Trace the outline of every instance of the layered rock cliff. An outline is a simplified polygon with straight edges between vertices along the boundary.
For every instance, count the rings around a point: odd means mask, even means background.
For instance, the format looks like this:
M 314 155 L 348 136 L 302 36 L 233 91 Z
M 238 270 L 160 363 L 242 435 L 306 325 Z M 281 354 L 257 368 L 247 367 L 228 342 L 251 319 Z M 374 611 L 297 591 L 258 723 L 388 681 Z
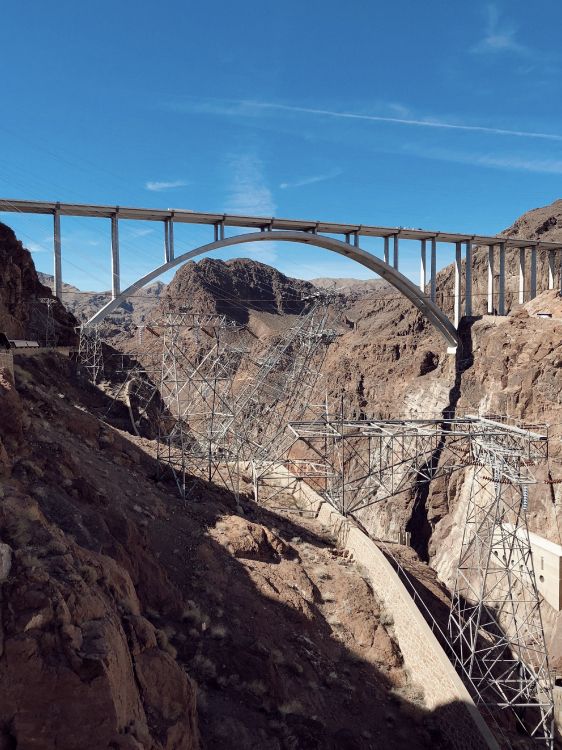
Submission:
M 0 331 L 13 338 L 45 340 L 46 323 L 48 314 L 46 305 L 39 300 L 49 298 L 54 300 L 52 308 L 56 338 L 59 345 L 75 344 L 76 338 L 74 327 L 78 324 L 74 318 L 52 294 L 51 289 L 40 282 L 30 252 L 26 250 L 10 228 L 0 222 Z

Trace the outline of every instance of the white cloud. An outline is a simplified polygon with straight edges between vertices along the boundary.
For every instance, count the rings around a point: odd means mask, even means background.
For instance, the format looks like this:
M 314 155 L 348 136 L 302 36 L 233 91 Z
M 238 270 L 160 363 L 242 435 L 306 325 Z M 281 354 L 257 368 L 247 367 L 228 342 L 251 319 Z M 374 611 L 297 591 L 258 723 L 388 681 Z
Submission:
M 128 234 L 130 238 L 139 238 L 147 236 L 153 234 L 154 230 L 150 228 L 138 228 L 132 227 L 128 229 L 127 235 Z
M 52 248 L 47 248 L 40 244 L 33 241 L 28 241 L 24 244 L 31 254 L 45 253 L 52 252 Z
M 264 163 L 256 154 L 251 152 L 231 155 L 228 159 L 228 171 L 232 176 L 227 193 L 225 213 L 270 217 L 274 215 L 276 210 L 275 200 L 266 180 Z M 266 263 L 275 263 L 277 256 L 277 247 L 275 242 L 242 244 L 235 255 L 254 259 Z
M 532 54 L 530 49 L 516 40 L 516 28 L 504 22 L 500 23 L 500 14 L 497 5 L 493 4 L 488 4 L 485 9 L 486 15 L 486 20 L 485 33 L 482 39 L 473 47 L 471 51 L 478 54 L 483 54 L 490 53 L 494 54 L 507 52 L 525 56 Z
M 271 216 L 275 213 L 276 205 L 272 193 L 267 184 L 264 174 L 264 166 L 262 160 L 254 154 L 244 153 L 229 157 L 229 170 L 232 175 L 232 179 L 228 193 L 225 212 L 246 215 Z
M 562 135 L 545 133 L 533 131 L 524 131 L 492 127 L 446 122 L 434 119 L 418 119 L 381 116 L 340 111 L 336 111 L 263 102 L 248 102 L 249 105 L 262 109 L 280 110 L 295 113 L 326 116 L 336 118 L 398 124 L 419 127 L 454 130 L 486 133 L 490 134 L 522 137 L 562 141 Z
M 417 118 L 405 116 L 394 116 L 363 114 L 363 113 L 298 106 L 265 101 L 245 100 L 210 100 L 206 102 L 175 102 L 172 107 L 177 111 L 194 112 L 229 117 L 262 117 L 268 113 L 283 112 L 289 115 L 298 115 L 378 123 L 394 124 L 409 127 L 479 133 L 492 135 L 562 142 L 562 134 L 503 128 L 446 121 L 434 118 Z
M 477 157 L 477 163 L 486 166 L 510 169 L 530 172 L 552 174 L 562 174 L 562 160 L 548 159 L 522 158 L 518 156 L 507 156 L 501 157 L 490 155 Z
M 145 184 L 145 189 L 150 191 L 157 192 L 161 192 L 187 186 L 189 184 L 183 180 L 174 180 L 172 181 L 147 181 Z
M 407 152 L 423 158 L 436 159 L 443 161 L 493 168 L 545 174 L 562 174 L 562 160 L 556 159 L 545 159 L 508 154 L 500 155 L 487 153 L 483 154 L 464 152 L 438 148 L 420 149 L 410 146 L 404 149 Z
M 312 176 L 280 183 L 279 188 L 284 189 L 297 188 L 314 184 L 333 179 L 342 174 L 342 170 L 333 170 L 324 174 Z

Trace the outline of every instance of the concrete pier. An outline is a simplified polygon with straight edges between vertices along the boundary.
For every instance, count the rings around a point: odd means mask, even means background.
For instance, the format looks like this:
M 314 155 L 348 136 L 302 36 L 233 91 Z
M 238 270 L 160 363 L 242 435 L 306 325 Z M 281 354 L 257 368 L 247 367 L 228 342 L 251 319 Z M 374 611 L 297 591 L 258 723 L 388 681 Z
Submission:
M 431 240 L 431 272 L 430 293 L 431 301 L 435 303 L 436 297 L 436 253 L 437 241 L 434 236 Z
M 224 236 L 225 226 L 224 221 L 220 221 L 214 224 L 214 240 L 215 242 L 219 241 L 224 240 Z
M 493 289 L 494 283 L 494 245 L 488 245 L 488 252 L 487 275 L 487 310 L 488 314 L 493 314 L 494 310 L 494 293 Z
M 426 240 L 422 239 L 420 242 L 421 247 L 420 248 L 420 289 L 423 293 L 425 291 L 426 281 Z
M 531 257 L 530 280 L 530 299 L 534 299 L 537 295 L 537 249 L 535 244 L 531 248 Z
M 455 256 L 454 279 L 454 326 L 458 329 L 462 313 L 461 304 L 461 294 L 460 285 L 462 262 L 462 242 L 455 242 Z
M 111 263 L 112 285 L 112 298 L 115 299 L 120 293 L 120 269 L 119 246 L 119 234 L 117 213 L 111 217 Z
M 526 255 L 526 248 L 521 247 L 519 250 L 519 294 L 518 298 L 519 304 L 524 304 L 525 300 L 525 277 Z
M 556 273 L 556 251 L 552 250 L 548 250 L 548 290 L 554 290 L 554 285 Z
M 60 212 L 57 207 L 54 212 L 54 293 L 60 300 L 62 297 L 62 276 L 61 253 L 61 240 L 60 217 Z
M 164 235 L 165 257 L 165 262 L 169 262 L 174 259 L 174 232 L 173 219 L 169 218 L 164 221 Z
M 469 317 L 472 316 L 472 242 L 469 240 L 466 244 L 465 267 L 465 315 Z
M 501 242 L 499 246 L 499 278 L 498 301 L 498 315 L 505 315 L 505 243 Z

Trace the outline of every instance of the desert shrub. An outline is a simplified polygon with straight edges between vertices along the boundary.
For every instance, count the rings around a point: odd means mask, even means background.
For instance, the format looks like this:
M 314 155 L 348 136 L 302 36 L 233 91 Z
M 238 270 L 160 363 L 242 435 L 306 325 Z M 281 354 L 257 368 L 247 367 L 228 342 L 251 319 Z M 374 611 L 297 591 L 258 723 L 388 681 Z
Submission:
M 67 551 L 67 547 L 61 542 L 57 540 L 53 539 L 48 543 L 44 549 L 45 555 L 64 555 Z
M 204 623 L 208 623 L 208 619 L 197 604 L 191 600 L 188 600 L 183 610 L 181 618 L 184 622 L 189 622 L 196 626 L 200 626 Z
M 301 702 L 295 699 L 288 701 L 281 704 L 278 708 L 279 713 L 283 715 L 294 714 L 298 715 L 304 713 L 304 708 Z
M 209 633 L 211 637 L 215 639 L 220 640 L 224 639 L 227 635 L 228 631 L 227 631 L 226 627 L 221 624 L 218 624 L 211 627 Z
M 216 665 L 209 658 L 198 652 L 192 660 L 191 664 L 196 673 L 204 679 L 212 679 L 216 678 Z
M 177 651 L 170 643 L 167 635 L 164 631 L 160 629 L 156 629 L 155 634 L 157 643 L 160 649 L 161 649 L 167 653 L 175 659 L 177 656 Z
M 255 679 L 250 682 L 245 684 L 246 689 L 252 694 L 257 697 L 260 698 L 267 694 L 268 689 L 264 682 L 260 680 Z
M 382 625 L 386 627 L 391 627 L 394 623 L 394 619 L 392 613 L 385 609 L 381 609 L 380 618 L 379 620 Z

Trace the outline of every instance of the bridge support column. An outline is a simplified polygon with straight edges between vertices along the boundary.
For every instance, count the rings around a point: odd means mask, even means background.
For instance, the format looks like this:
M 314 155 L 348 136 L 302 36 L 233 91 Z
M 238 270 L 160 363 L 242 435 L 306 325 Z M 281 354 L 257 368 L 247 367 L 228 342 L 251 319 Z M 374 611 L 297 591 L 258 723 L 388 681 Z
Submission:
M 385 235 L 384 240 L 384 262 L 389 265 L 389 237 Z
M 556 261 L 556 253 L 552 250 L 548 250 L 548 290 L 554 290 L 554 282 L 556 271 L 555 267 Z
M 225 234 L 225 229 L 224 220 L 219 223 L 219 238 L 221 241 L 224 240 Z
M 393 266 L 397 271 L 399 267 L 399 238 L 398 234 L 393 236 Z
M 505 243 L 501 242 L 499 246 L 499 278 L 498 301 L 498 314 L 502 316 L 505 315 Z
M 526 248 L 520 246 L 519 251 L 519 304 L 524 304 L 525 300 L 525 288 L 526 252 Z
M 426 280 L 427 273 L 426 272 L 426 240 L 422 239 L 420 242 L 421 245 L 420 250 L 420 289 L 423 293 L 425 292 Z
M 454 326 L 458 329 L 461 317 L 461 285 L 460 281 L 461 279 L 462 257 L 462 242 L 455 242 L 455 256 L 454 279 Z
M 224 220 L 223 220 L 214 225 L 214 240 L 215 242 L 224 240 Z
M 531 248 L 531 257 L 530 280 L 530 299 L 535 299 L 537 292 L 537 248 L 535 244 Z
M 112 298 L 115 299 L 120 293 L 120 279 L 119 246 L 119 241 L 118 220 L 117 214 L 111 217 L 111 258 L 112 280 Z
M 59 301 L 62 297 L 62 276 L 61 253 L 61 241 L 60 218 L 60 212 L 58 208 L 54 211 L 54 290 L 55 296 L 59 298 Z
M 436 238 L 431 238 L 431 274 L 430 291 L 431 301 L 435 303 L 436 297 L 436 256 L 437 242 Z
M 174 259 L 174 235 L 173 218 L 165 219 L 164 226 L 164 235 L 165 257 L 165 262 L 169 262 Z
M 487 310 L 488 314 L 494 314 L 494 295 L 493 291 L 494 277 L 494 245 L 489 245 L 488 248 L 487 280 Z
M 465 262 L 465 316 L 472 317 L 472 245 L 471 241 L 467 241 L 466 245 Z

